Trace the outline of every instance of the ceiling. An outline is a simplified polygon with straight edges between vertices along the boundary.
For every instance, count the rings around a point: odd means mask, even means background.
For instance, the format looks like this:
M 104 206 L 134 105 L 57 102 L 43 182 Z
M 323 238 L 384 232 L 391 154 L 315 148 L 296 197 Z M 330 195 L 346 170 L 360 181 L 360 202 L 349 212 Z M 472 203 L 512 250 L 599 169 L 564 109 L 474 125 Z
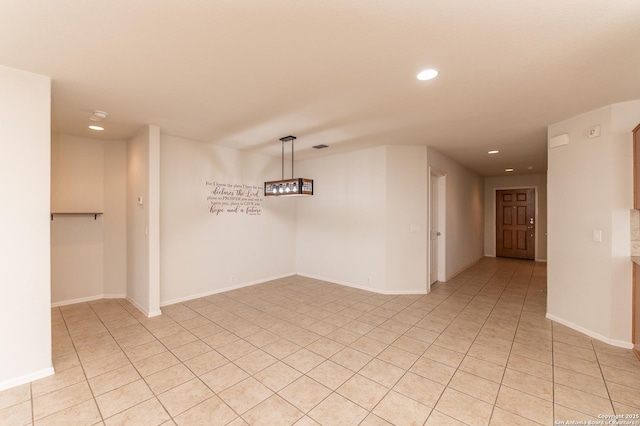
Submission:
M 102 139 L 127 139 L 144 124 L 158 125 L 163 133 L 230 147 L 280 156 L 280 136 L 296 135 L 296 159 L 382 145 L 428 145 L 484 176 L 502 176 L 506 167 L 514 167 L 517 174 L 546 171 L 546 125 L 613 103 L 640 99 L 640 0 L 496 0 L 486 1 L 460 0 L 107 0 L 1 0 L 0 5 L 0 63 L 4 65 L 52 77 L 53 131 Z M 89 117 L 94 109 L 108 112 L 104 132 L 88 131 Z M 432 81 L 417 81 L 416 74 L 425 68 L 437 68 L 441 74 Z M 329 149 L 313 150 L 311 145 L 328 144 Z M 491 149 L 501 150 L 496 156 L 486 154 Z

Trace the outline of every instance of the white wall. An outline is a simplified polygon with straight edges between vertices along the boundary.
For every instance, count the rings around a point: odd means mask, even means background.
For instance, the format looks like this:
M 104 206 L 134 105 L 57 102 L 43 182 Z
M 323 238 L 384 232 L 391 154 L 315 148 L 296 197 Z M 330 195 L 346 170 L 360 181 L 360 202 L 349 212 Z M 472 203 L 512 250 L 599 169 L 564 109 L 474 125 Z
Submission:
M 99 140 L 78 137 L 60 134 L 52 137 L 51 191 L 51 212 L 102 212 L 104 208 L 104 155 L 103 142 Z
M 427 280 L 428 198 L 427 148 L 423 146 L 387 146 L 386 151 L 386 265 L 386 281 L 384 289 L 390 292 L 425 293 L 427 289 Z
M 0 340 L 0 390 L 15 386 L 52 374 L 50 287 L 50 232 L 49 225 L 51 169 L 50 132 L 50 78 L 0 66 L 0 153 L 0 222 L 2 227 L 0 239 Z
M 159 195 L 160 191 L 159 180 L 159 129 L 155 126 L 147 126 L 139 131 L 127 144 L 127 218 L 126 222 L 127 236 L 127 298 L 147 316 L 160 315 L 159 250 Z M 139 199 L 143 200 L 140 205 Z
M 148 240 L 148 266 L 149 270 L 148 275 L 149 279 L 148 286 L 148 306 L 147 308 L 148 316 L 160 315 L 160 243 L 160 195 L 161 191 L 160 184 L 160 130 L 158 126 L 148 126 L 148 170 L 149 174 L 148 181 L 148 226 L 147 230 Z
M 127 273 L 127 232 L 126 224 L 127 210 L 126 206 L 127 200 L 127 141 L 103 141 L 104 157 L 104 215 L 102 216 L 104 249 L 103 254 L 103 293 L 105 297 L 124 297 L 126 293 Z
M 483 178 L 445 156 L 429 146 L 427 154 L 428 164 L 433 170 L 446 175 L 446 228 L 443 236 L 446 240 L 445 269 L 445 278 L 448 280 L 483 257 L 484 237 L 484 189 Z
M 487 256 L 496 256 L 496 197 L 495 199 L 496 190 L 532 187 L 536 189 L 536 250 L 535 259 L 539 261 L 546 261 L 547 255 L 547 185 L 546 174 L 530 174 L 526 175 L 516 175 L 492 177 L 486 177 L 484 180 L 484 216 L 485 220 L 484 227 L 485 238 L 484 245 L 484 254 Z
M 161 230 L 161 304 L 169 304 L 295 273 L 295 257 L 296 203 L 304 203 L 309 200 L 302 197 L 291 198 L 263 197 L 264 181 L 280 179 L 280 159 L 212 145 L 206 143 L 165 135 L 161 135 L 161 202 L 160 206 Z M 239 205 L 238 212 L 227 212 L 235 206 L 221 206 L 226 202 L 239 202 L 229 195 L 228 200 L 221 200 L 222 195 L 211 194 L 217 188 L 225 188 L 235 193 L 236 185 L 257 188 L 260 196 L 254 200 L 243 198 L 242 203 L 247 202 L 255 205 Z M 261 209 L 261 215 L 249 214 L 248 206 Z M 219 213 L 211 213 L 210 208 L 213 203 L 224 210 Z
M 549 138 L 565 133 L 569 135 L 570 144 L 549 150 L 548 171 L 548 317 L 597 338 L 621 346 L 631 347 L 631 294 L 632 284 L 630 254 L 629 210 L 633 207 L 632 182 L 632 130 L 640 121 L 640 100 L 601 108 L 548 127 Z M 595 125 L 601 125 L 601 137 L 591 139 L 587 137 L 588 130 Z M 593 230 L 602 230 L 602 242 L 594 242 Z
M 295 166 L 299 176 L 314 179 L 314 196 L 298 199 L 297 254 L 297 270 L 300 274 L 338 283 L 382 292 L 389 288 L 386 282 L 386 223 L 387 190 L 386 147 L 378 147 L 301 161 Z
M 301 176 L 313 178 L 315 182 L 315 193 L 313 197 L 298 200 L 297 255 L 297 269 L 300 274 L 373 291 L 393 294 L 426 292 L 427 270 L 427 187 L 428 183 L 426 153 L 426 147 L 400 146 L 385 146 L 301 161 L 296 167 Z
M 51 212 L 104 212 L 96 218 L 92 215 L 56 215 L 51 223 L 51 284 L 52 304 L 56 306 L 107 297 L 124 297 L 126 286 L 126 147 L 125 141 L 107 141 L 57 134 L 52 137 Z

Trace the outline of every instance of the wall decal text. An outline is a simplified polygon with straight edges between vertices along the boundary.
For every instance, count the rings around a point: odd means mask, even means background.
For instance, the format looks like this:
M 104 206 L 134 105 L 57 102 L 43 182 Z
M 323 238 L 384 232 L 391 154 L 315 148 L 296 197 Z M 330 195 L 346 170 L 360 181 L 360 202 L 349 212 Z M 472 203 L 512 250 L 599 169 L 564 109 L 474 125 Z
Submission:
M 253 216 L 261 215 L 261 205 L 263 198 L 263 190 L 262 186 L 239 184 L 224 183 L 213 181 L 206 181 L 205 184 L 207 188 L 207 201 L 209 204 L 209 212 L 217 216 L 228 214 L 239 214 Z

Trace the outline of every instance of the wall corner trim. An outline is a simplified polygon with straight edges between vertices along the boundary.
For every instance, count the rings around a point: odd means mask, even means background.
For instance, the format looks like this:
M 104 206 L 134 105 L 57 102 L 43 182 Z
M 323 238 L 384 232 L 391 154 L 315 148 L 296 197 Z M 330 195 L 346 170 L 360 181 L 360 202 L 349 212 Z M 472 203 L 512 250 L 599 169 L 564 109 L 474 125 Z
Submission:
M 130 297 L 126 297 L 126 301 L 127 300 L 133 305 L 142 313 L 148 318 L 149 318 L 160 315 L 162 311 L 156 311 L 148 312 L 139 304 L 131 298 Z

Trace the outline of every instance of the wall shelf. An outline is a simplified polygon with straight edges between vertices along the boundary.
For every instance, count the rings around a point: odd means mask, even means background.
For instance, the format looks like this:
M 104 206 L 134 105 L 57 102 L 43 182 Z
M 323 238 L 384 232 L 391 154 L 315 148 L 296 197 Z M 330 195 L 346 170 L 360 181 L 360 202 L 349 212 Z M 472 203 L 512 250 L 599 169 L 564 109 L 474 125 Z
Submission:
M 94 220 L 97 220 L 97 216 L 103 214 L 103 212 L 51 212 L 50 214 L 52 222 L 53 220 L 55 215 L 64 216 L 79 216 L 92 215 L 94 216 Z

